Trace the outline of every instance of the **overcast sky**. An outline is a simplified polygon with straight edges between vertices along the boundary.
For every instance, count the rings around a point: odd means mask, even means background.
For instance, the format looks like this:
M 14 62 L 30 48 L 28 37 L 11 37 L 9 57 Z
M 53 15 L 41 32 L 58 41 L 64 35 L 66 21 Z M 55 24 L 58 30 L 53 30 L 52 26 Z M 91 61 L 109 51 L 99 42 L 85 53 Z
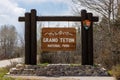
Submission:
M 71 10 L 72 4 L 71 0 L 1 0 L 0 3 L 0 26 L 6 24 L 10 25 L 14 25 L 17 29 L 17 31 L 21 32 L 25 32 L 23 30 L 24 26 L 23 24 L 25 23 L 18 22 L 18 17 L 20 16 L 24 16 L 25 11 L 26 12 L 28 12 L 32 9 L 36 9 L 37 11 L 37 15 L 72 15 L 72 14 Z

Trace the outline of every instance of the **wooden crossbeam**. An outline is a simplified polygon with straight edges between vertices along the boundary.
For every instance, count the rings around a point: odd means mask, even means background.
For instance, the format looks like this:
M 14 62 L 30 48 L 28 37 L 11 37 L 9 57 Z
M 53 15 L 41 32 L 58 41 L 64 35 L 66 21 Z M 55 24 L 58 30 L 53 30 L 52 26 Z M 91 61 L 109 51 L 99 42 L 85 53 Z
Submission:
M 82 21 L 81 17 L 79 16 L 37 16 L 36 20 L 37 18 L 37 21 Z M 93 22 L 97 22 L 98 21 L 98 17 L 96 16 L 95 15 L 92 19 Z M 25 17 L 19 17 L 19 21 L 25 21 Z

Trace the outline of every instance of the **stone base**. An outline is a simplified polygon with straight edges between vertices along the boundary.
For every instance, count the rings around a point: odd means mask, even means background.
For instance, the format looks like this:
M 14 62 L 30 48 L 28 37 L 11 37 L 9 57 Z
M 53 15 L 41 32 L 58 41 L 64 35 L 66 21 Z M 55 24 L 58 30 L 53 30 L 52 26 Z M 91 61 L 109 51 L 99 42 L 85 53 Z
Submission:
M 56 77 L 63 76 L 110 76 L 107 71 L 108 70 L 106 70 L 103 68 L 99 66 L 84 65 L 80 65 L 76 64 L 77 65 L 63 64 L 50 64 L 46 66 L 32 65 L 22 65 L 18 64 L 20 65 L 15 67 L 17 68 L 12 68 L 10 71 L 10 75 L 18 75 L 23 76 L 21 75 L 28 76 L 52 76 Z

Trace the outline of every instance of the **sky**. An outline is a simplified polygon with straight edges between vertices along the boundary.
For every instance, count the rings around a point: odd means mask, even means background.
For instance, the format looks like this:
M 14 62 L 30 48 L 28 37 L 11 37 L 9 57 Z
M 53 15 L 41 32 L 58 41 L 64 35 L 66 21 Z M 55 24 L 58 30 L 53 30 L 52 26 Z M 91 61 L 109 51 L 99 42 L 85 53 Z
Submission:
M 24 23 L 22 22 L 18 22 L 18 17 L 23 16 L 24 16 L 25 12 L 30 12 L 31 9 L 36 9 L 37 11 L 37 15 L 50 16 L 60 16 L 69 15 L 73 15 L 72 10 L 72 6 L 73 4 L 71 0 L 1 0 L 0 3 L 0 26 L 5 25 L 14 25 L 19 33 L 24 33 Z

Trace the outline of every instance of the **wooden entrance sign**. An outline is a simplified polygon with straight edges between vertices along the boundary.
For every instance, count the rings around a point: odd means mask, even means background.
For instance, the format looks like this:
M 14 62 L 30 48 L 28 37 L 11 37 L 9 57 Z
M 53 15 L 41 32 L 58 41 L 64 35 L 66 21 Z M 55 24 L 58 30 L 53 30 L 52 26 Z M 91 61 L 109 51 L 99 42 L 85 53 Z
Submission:
M 19 17 L 19 21 L 24 21 L 25 23 L 25 64 L 34 65 L 36 65 L 37 61 L 36 62 L 37 52 L 37 42 L 36 31 L 37 25 L 36 27 L 37 21 L 78 21 L 80 22 L 81 20 L 81 31 L 82 41 L 81 39 L 82 43 L 82 65 L 91 65 L 95 64 L 93 62 L 93 22 L 97 22 L 98 21 L 98 17 L 95 16 L 94 17 L 92 13 L 87 13 L 87 11 L 86 10 L 82 10 L 81 13 L 81 17 L 79 16 L 37 16 L 36 14 L 36 10 L 34 9 L 33 8 L 29 14 L 29 12 L 25 13 L 25 17 Z M 48 35 L 44 35 L 44 29 L 43 32 L 43 38 L 46 38 L 45 41 L 42 39 L 44 42 L 41 44 L 45 46 L 42 46 L 42 49 L 45 50 L 43 49 L 48 50 L 52 50 L 52 48 L 50 49 L 47 48 L 53 46 L 54 48 L 54 50 L 74 50 L 75 48 L 76 39 L 75 36 L 70 36 L 70 34 L 68 38 L 68 36 L 62 36 L 58 35 L 61 37 L 54 37 L 52 38 L 57 38 L 59 43 L 58 44 L 58 45 L 49 45 L 49 47 L 46 43 L 50 44 L 48 43 L 52 40 L 46 39 L 50 37 Z M 74 30 L 72 33 L 71 29 L 70 32 L 70 33 L 74 35 L 76 33 L 73 33 L 76 30 L 72 29 Z M 60 30 L 65 33 L 66 31 L 69 32 L 69 31 L 65 30 Z M 61 48 L 55 48 L 55 47 L 59 47 L 60 46 Z M 64 40 L 67 43 L 63 43 Z M 66 47 L 64 48 L 62 48 L 62 47 Z M 74 41 L 73 39 L 74 37 Z M 47 42 L 45 42 L 46 40 Z M 55 41 L 54 43 L 56 43 Z M 56 30 L 57 32 L 57 29 Z M 68 47 L 70 48 L 67 48 Z
M 41 38 L 42 36 L 41 41 L 41 47 L 42 51 L 71 51 L 76 50 L 76 29 L 74 28 L 42 28 L 42 34 Z

